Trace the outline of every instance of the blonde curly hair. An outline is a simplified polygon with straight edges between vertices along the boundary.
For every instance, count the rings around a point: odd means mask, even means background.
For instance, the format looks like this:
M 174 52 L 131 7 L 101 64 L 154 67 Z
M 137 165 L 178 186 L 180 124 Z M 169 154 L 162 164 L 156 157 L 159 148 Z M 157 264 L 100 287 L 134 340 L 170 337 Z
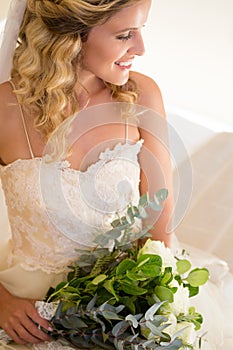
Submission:
M 14 53 L 11 77 L 17 79 L 17 87 L 16 92 L 20 103 L 32 113 L 35 119 L 35 125 L 42 133 L 47 138 L 65 119 L 79 110 L 78 100 L 74 88 L 79 80 L 76 66 L 80 63 L 82 43 L 86 41 L 89 32 L 94 26 L 103 24 L 114 14 L 121 9 L 141 0 L 28 0 L 26 9 L 19 33 L 18 45 Z M 104 82 L 111 92 L 114 99 L 121 102 L 135 103 L 137 99 L 137 91 L 135 82 L 129 79 L 125 85 L 119 86 Z

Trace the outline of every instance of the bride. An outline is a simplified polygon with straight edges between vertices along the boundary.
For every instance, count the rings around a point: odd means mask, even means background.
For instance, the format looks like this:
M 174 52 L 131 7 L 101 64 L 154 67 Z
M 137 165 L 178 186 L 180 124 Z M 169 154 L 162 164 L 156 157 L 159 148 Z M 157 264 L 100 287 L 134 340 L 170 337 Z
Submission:
M 7 204 L 12 236 L 0 249 L 0 326 L 15 343 L 11 348 L 26 349 L 30 343 L 35 348 L 42 342 L 50 341 L 50 337 L 39 328 L 50 330 L 50 323 L 40 316 L 34 302 L 43 299 L 50 286 L 54 286 L 66 277 L 67 267 L 75 258 L 74 249 L 88 247 L 97 228 L 107 229 L 115 211 L 124 211 L 124 204 L 131 202 L 137 204 L 140 193 L 154 193 L 163 186 L 168 189 L 169 195 L 159 216 L 150 216 L 150 223 L 153 223 L 152 238 L 164 241 L 167 246 L 171 246 L 173 201 L 170 159 L 167 144 L 165 114 L 160 90 L 154 81 L 144 75 L 131 71 L 134 58 L 145 54 L 141 31 L 146 22 L 152 0 L 104 0 L 100 1 L 82 0 L 15 0 L 11 10 L 13 17 L 8 22 L 15 24 L 15 16 L 20 22 L 18 45 L 14 49 L 11 74 L 6 67 L 11 64 L 14 27 L 5 32 L 2 56 L 0 95 L 0 173 Z M 151 120 L 142 127 L 135 118 L 120 115 L 119 102 L 121 107 L 127 105 L 125 114 L 130 113 L 131 105 L 143 106 Z M 42 176 L 51 134 L 56 152 L 53 163 L 56 169 L 54 178 Z M 70 117 L 77 115 L 74 125 L 69 124 Z M 56 173 L 61 177 L 60 188 L 56 180 Z M 67 137 L 74 132 L 71 140 Z M 219 345 L 213 343 L 212 349 Z M 54 156 L 50 149 L 49 156 Z M 51 348 L 48 342 L 46 348 Z

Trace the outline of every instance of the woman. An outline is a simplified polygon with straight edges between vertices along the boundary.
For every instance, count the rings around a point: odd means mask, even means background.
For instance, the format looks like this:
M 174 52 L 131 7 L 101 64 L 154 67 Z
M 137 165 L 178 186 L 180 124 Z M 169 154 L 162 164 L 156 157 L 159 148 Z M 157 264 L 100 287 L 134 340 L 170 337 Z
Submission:
M 141 31 L 146 22 L 151 4 L 151 0 L 82 1 L 78 0 L 46 1 L 28 0 L 19 35 L 19 44 L 14 52 L 12 69 L 10 79 L 0 85 L 0 151 L 2 184 L 5 191 L 13 238 L 2 249 L 2 259 L 0 275 L 0 325 L 17 344 L 36 344 L 50 339 L 37 325 L 50 330 L 50 324 L 39 316 L 35 308 L 35 299 L 43 299 L 48 288 L 62 280 L 67 266 L 71 261 L 74 248 L 73 241 L 52 226 L 41 203 L 38 180 L 38 167 L 47 141 L 52 132 L 65 120 L 76 112 L 95 105 L 116 101 L 140 104 L 154 110 L 159 116 L 164 117 L 164 108 L 159 88 L 150 78 L 130 71 L 134 58 L 144 54 L 144 46 Z M 169 157 L 165 147 L 151 134 L 132 125 L 128 125 L 127 138 L 132 144 L 132 152 L 135 156 L 140 151 L 133 146 L 138 144 L 140 138 L 144 139 L 144 148 L 149 150 L 160 165 L 166 178 L 151 185 L 150 191 L 154 192 L 162 186 L 168 188 L 170 193 L 162 212 L 154 227 L 153 238 L 162 240 L 170 245 L 170 235 L 166 232 L 172 209 L 172 201 Z M 97 160 L 100 152 L 104 153 L 107 146 L 114 149 L 117 140 L 125 139 L 125 121 L 114 125 L 106 125 L 94 128 L 80 137 L 73 148 L 69 160 L 72 168 L 77 169 L 86 168 Z M 141 171 L 140 186 L 141 193 L 145 193 L 148 189 L 146 174 Z M 133 196 L 138 199 L 138 174 L 131 182 L 135 187 Z M 149 156 L 148 161 L 143 160 L 146 168 L 150 170 Z M 21 203 L 14 206 L 19 198 Z M 91 156 L 86 157 L 92 149 Z
M 28 0 L 19 35 L 19 44 L 14 53 L 11 74 L 0 87 L 0 151 L 2 184 L 5 192 L 12 234 L 11 240 L 1 247 L 0 290 L 0 325 L 20 348 L 29 343 L 38 346 L 51 339 L 39 328 L 50 329 L 50 323 L 40 317 L 35 307 L 35 300 L 43 299 L 49 287 L 64 279 L 67 272 L 67 266 L 76 258 L 75 247 L 81 248 L 90 244 L 94 227 L 107 229 L 113 212 L 123 208 L 121 200 L 137 203 L 139 193 L 154 193 L 162 187 L 167 187 L 169 195 L 159 217 L 150 217 L 155 226 L 151 232 L 154 239 L 164 240 L 167 245 L 171 245 L 170 224 L 173 207 L 170 160 L 166 145 L 166 127 L 163 104 L 159 88 L 151 79 L 131 70 L 134 58 L 145 53 L 141 31 L 146 22 L 151 4 L 151 0 L 112 0 L 108 1 L 78 0 Z M 64 201 L 53 181 L 43 175 L 43 156 L 47 149 L 46 144 L 55 129 L 55 145 L 58 155 L 54 163 L 61 179 L 68 206 Z M 155 117 L 139 126 L 129 118 L 123 119 L 107 108 L 109 102 L 118 102 L 142 105 Z M 219 318 L 217 325 L 211 323 L 211 331 L 219 337 L 221 330 L 218 326 L 224 319 L 220 320 L 221 308 L 216 305 L 215 292 L 202 297 L 202 305 L 212 300 L 210 312 Z M 66 138 L 70 129 L 69 119 L 78 111 L 77 122 L 73 128 L 76 138 L 74 143 L 68 139 L 68 154 Z M 220 347 L 214 339 L 209 345 L 210 350 Z M 74 240 L 73 215 L 79 222 L 74 225 L 78 232 Z M 85 194 L 84 200 L 80 189 L 80 182 Z M 120 194 L 119 200 L 115 200 L 117 190 Z M 152 135 L 155 128 L 157 135 Z

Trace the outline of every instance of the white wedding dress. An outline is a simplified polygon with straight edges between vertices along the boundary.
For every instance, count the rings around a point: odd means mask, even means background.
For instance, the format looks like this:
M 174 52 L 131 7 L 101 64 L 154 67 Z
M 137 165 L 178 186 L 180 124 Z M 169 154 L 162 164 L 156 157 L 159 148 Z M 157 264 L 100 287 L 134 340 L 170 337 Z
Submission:
M 12 235 L 0 248 L 0 282 L 13 294 L 20 297 L 42 300 L 50 286 L 54 286 L 65 278 L 67 267 L 78 257 L 75 248 L 85 249 L 101 228 L 105 230 L 109 229 L 116 211 L 123 212 L 127 203 L 131 202 L 137 205 L 139 197 L 140 167 L 138 161 L 138 156 L 143 140 L 131 145 L 127 140 L 117 144 L 113 149 L 107 149 L 99 155 L 99 160 L 83 172 L 72 169 L 67 161 L 57 162 L 50 167 L 53 175 L 49 176 L 42 158 L 35 158 L 32 153 L 32 159 L 19 159 L 8 165 L 0 167 L 2 184 L 5 195 Z M 210 335 L 208 343 L 204 343 L 204 348 L 210 350 L 230 349 L 224 347 L 222 342 L 223 338 L 233 334 L 233 311 L 226 315 L 225 310 L 221 309 L 221 301 L 218 292 L 220 285 L 211 284 L 204 288 L 196 302 L 198 311 L 206 315 L 206 320 L 205 328 L 208 329 Z M 27 347 L 13 344 L 3 345 L 3 340 L 0 349 L 44 349 L 59 350 L 60 346 L 64 350 L 70 349 L 55 342 L 41 344 Z M 60 187 L 58 192 L 57 187 L 56 176 L 58 176 Z M 40 174 L 47 174 L 44 179 Z M 227 332 L 222 334 L 222 330 Z M 229 322 L 229 326 L 225 325 Z

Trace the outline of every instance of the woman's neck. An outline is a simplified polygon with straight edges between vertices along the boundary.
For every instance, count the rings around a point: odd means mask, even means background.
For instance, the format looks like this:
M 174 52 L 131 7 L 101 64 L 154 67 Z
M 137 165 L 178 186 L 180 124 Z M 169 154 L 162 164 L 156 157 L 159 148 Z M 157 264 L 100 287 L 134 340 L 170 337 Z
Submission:
M 93 101 L 98 100 L 103 96 L 104 96 L 108 95 L 110 98 L 110 92 L 109 90 L 103 82 L 103 81 L 94 75 L 89 72 L 87 72 L 83 71 L 79 76 L 79 83 L 77 83 L 76 87 L 76 91 L 78 98 L 80 109 L 83 109 L 89 105 L 93 105 Z M 107 101 L 102 101 L 105 102 Z

